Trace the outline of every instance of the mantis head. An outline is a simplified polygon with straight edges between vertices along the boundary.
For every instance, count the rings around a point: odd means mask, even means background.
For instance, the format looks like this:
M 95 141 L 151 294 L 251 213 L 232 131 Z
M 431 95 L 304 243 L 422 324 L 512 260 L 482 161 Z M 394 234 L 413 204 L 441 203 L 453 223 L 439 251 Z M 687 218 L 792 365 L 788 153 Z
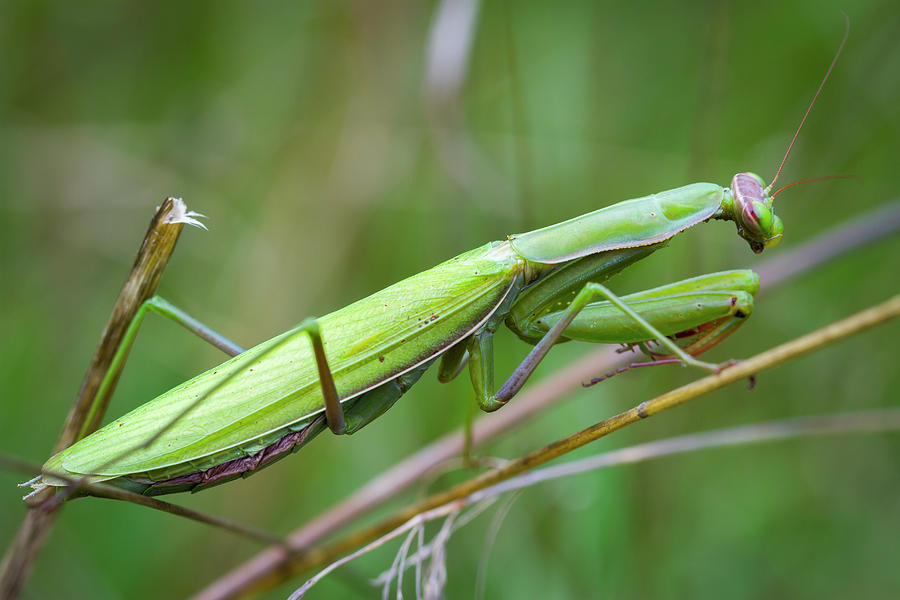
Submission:
M 774 247 L 780 242 L 783 235 L 783 225 L 781 219 L 773 212 L 773 197 L 769 193 L 770 187 L 766 187 L 761 177 L 753 173 L 744 172 L 734 175 L 732 182 L 732 217 L 737 226 L 739 235 L 747 241 L 754 253 L 761 253 L 764 249 Z
M 835 55 L 797 128 L 778 169 L 770 184 L 767 187 L 760 176 L 749 172 L 738 173 L 733 177 L 731 191 L 732 196 L 730 206 L 725 207 L 730 217 L 737 225 L 739 235 L 748 241 L 752 250 L 756 253 L 761 253 L 764 249 L 776 246 L 781 240 L 783 233 L 783 225 L 779 217 L 775 215 L 772 208 L 774 196 L 787 187 L 782 188 L 773 194 L 769 193 L 780 175 L 785 163 L 810 112 L 830 75 L 841 53 L 849 35 L 849 19 L 845 13 L 845 30 L 843 38 Z
M 731 219 L 735 221 L 739 235 L 748 241 L 752 250 L 756 253 L 761 253 L 764 249 L 776 246 L 780 242 L 783 235 L 783 225 L 780 218 L 773 213 L 773 199 L 781 190 L 769 193 L 777 180 L 809 114 L 831 73 L 842 51 L 849 34 L 849 19 L 845 13 L 845 33 L 837 51 L 805 113 L 770 184 L 766 186 L 761 177 L 753 173 L 745 172 L 736 174 L 732 181 L 730 205 L 725 207 Z

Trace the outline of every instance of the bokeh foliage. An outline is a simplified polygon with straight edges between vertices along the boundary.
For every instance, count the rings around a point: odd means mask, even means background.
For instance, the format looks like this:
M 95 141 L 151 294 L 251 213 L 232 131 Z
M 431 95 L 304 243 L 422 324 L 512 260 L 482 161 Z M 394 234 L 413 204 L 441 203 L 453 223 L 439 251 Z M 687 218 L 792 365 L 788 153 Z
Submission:
M 466 80 L 457 98 L 438 98 L 426 88 L 427 42 L 436 4 L 410 1 L 240 2 L 73 3 L 9 1 L 0 4 L 0 238 L 3 309 L 0 313 L 0 450 L 41 462 L 53 444 L 153 207 L 166 195 L 183 196 L 191 208 L 209 215 L 210 232 L 186 231 L 160 289 L 164 296 L 245 345 L 261 341 L 312 314 L 322 314 L 483 242 L 561 220 L 619 200 L 696 181 L 727 183 L 736 170 L 752 170 L 770 178 L 842 34 L 841 7 L 853 22 L 850 42 L 787 166 L 783 182 L 839 172 L 857 174 L 856 181 L 813 184 L 784 193 L 777 202 L 789 247 L 896 197 L 900 120 L 900 12 L 888 0 L 775 2 L 485 2 L 480 8 Z M 896 597 L 900 486 L 897 437 L 863 436 L 714 451 L 585 476 L 529 490 L 515 502 L 491 552 L 486 592 L 489 598 L 556 597 Z M 156 598 L 186 596 L 256 551 L 256 547 L 198 525 L 123 504 L 83 499 L 67 507 L 35 570 L 26 597 Z M 301 453 L 256 476 L 176 501 L 285 532 L 337 501 L 372 475 L 459 424 L 472 394 L 465 378 L 443 387 L 428 376 L 380 421 L 350 439 L 323 435 Z M 587 452 L 678 434 L 768 419 L 896 405 L 899 386 L 896 323 L 765 374 L 751 394 L 736 386 L 606 439 Z M 894 237 L 798 278 L 761 300 L 750 324 L 715 353 L 715 359 L 746 356 L 884 299 L 897 290 L 900 243 Z M 630 374 L 580 393 L 484 451 L 497 456 L 516 456 L 696 376 L 674 367 Z M 220 357 L 170 324 L 151 318 L 139 338 L 110 410 L 116 416 L 214 363 Z M 624 293 L 709 270 L 752 266 L 758 261 L 729 225 L 713 224 L 691 232 L 613 282 Z M 470 598 L 490 517 L 481 517 L 450 542 L 448 598 Z M 324 581 L 313 597 L 357 597 L 354 579 L 389 567 L 392 549 L 366 557 L 352 574 Z M 24 511 L 15 474 L 0 473 L 0 542 L 10 539 Z M 498 373 L 507 373 L 527 351 L 511 334 L 498 341 Z M 537 376 L 552 372 L 586 350 L 568 343 L 553 352 Z

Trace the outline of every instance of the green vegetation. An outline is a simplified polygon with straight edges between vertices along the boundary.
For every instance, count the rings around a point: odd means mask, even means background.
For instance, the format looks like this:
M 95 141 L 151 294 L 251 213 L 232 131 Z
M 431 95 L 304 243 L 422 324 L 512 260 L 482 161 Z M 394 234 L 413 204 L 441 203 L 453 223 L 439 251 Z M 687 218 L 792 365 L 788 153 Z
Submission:
M 566 219 L 617 201 L 701 180 L 726 185 L 736 170 L 752 170 L 769 180 L 844 31 L 838 3 L 807 1 L 787 6 L 776 2 L 686 5 L 507 2 L 482 5 L 467 75 L 456 99 L 427 91 L 426 48 L 435 5 L 417 3 L 190 3 L 130 5 L 9 2 L 0 7 L 0 273 L 4 282 L 0 330 L 0 450 L 42 463 L 50 452 L 154 206 L 166 195 L 183 196 L 190 208 L 209 215 L 210 232 L 185 231 L 158 291 L 172 301 L 246 347 L 485 242 Z M 874 435 L 796 441 L 704 452 L 547 483 L 524 492 L 512 506 L 489 556 L 486 597 L 749 598 L 891 597 L 900 593 L 896 560 L 898 476 L 896 436 Z M 783 244 L 757 258 L 727 225 L 699 229 L 610 282 L 622 294 L 706 272 L 748 267 L 897 197 L 900 66 L 896 9 L 887 1 L 853 5 L 850 40 L 786 167 L 780 182 L 848 172 L 859 178 L 791 188 L 775 200 L 786 231 Z M 122 503 L 89 499 L 67 505 L 30 579 L 27 597 L 185 597 L 257 551 L 257 547 L 196 524 Z M 441 386 L 431 372 L 387 414 L 352 438 L 322 435 L 295 456 L 248 479 L 173 501 L 276 531 L 287 532 L 345 496 L 366 480 L 462 422 L 473 392 L 465 376 Z M 765 374 L 752 393 L 737 385 L 606 438 L 576 455 L 682 434 L 771 419 L 891 406 L 900 388 L 895 322 Z M 707 357 L 711 360 L 746 357 L 896 294 L 900 240 L 895 236 L 804 275 L 759 299 L 750 322 Z M 493 456 L 517 456 L 698 376 L 691 369 L 662 368 L 628 373 L 581 392 L 482 451 Z M 221 360 L 221 355 L 170 323 L 151 316 L 142 330 L 111 404 L 108 421 Z M 448 598 L 470 598 L 490 517 L 484 515 L 450 539 Z M 24 514 L 18 474 L 0 473 L 0 541 L 4 547 Z M 497 373 L 509 373 L 529 349 L 510 333 L 496 338 Z M 571 342 L 553 350 L 535 377 L 551 374 L 591 349 Z M 395 546 L 358 560 L 350 569 L 367 578 L 390 566 Z M 310 597 L 358 597 L 351 577 L 329 577 Z M 300 579 L 266 596 L 283 599 Z

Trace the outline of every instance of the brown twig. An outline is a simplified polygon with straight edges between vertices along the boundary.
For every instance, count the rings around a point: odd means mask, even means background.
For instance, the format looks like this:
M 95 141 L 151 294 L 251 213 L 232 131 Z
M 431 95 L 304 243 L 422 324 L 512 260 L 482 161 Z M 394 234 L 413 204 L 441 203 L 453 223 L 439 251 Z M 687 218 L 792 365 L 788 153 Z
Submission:
M 232 598 L 260 592 L 270 588 L 292 575 L 329 562 L 340 556 L 389 532 L 420 514 L 450 503 L 554 459 L 627 426 L 735 382 L 752 376 L 797 357 L 894 318 L 900 316 L 900 294 L 883 303 L 757 355 L 725 370 L 719 374 L 709 376 L 671 391 L 526 455 L 404 509 L 377 523 L 323 547 L 303 550 L 297 548 L 293 555 L 281 550 L 281 560 L 275 569 L 269 569 L 240 588 L 209 588 L 198 597 L 207 600 L 211 598 Z
M 375 541 L 352 553 L 331 563 L 292 594 L 290 598 L 300 598 L 316 583 L 329 573 L 412 529 L 422 530 L 428 521 L 456 513 L 471 505 L 488 506 L 500 496 L 549 481 L 606 468 L 649 461 L 664 457 L 710 449 L 788 440 L 815 436 L 884 433 L 900 430 L 900 410 L 896 408 L 794 418 L 746 425 L 669 438 L 614 450 L 553 466 L 531 470 L 419 515 Z M 397 577 L 399 589 L 403 568 L 417 568 L 431 555 L 436 544 L 420 544 L 419 550 L 402 563 L 382 573 L 373 583 L 384 584 Z M 454 521 L 454 530 L 458 529 L 462 518 Z M 401 553 L 406 554 L 407 549 L 401 548 Z
M 457 430 L 428 445 L 418 452 L 375 477 L 347 498 L 290 534 L 288 541 L 291 548 L 300 549 L 308 547 L 413 485 L 432 469 L 460 454 L 463 442 L 463 430 Z M 761 276 L 761 293 L 773 288 L 803 272 L 844 253 L 887 236 L 900 229 L 900 201 L 894 201 L 851 222 L 844 223 L 791 250 L 761 264 L 757 269 Z M 622 355 L 605 348 L 593 352 L 551 376 L 526 389 L 501 411 L 476 422 L 473 428 L 473 444 L 479 444 L 509 432 L 597 374 L 613 369 L 627 361 Z M 254 582 L 265 579 L 282 568 L 284 555 L 280 549 L 272 548 L 263 551 L 215 581 L 195 596 L 193 600 L 216 600 L 236 597 L 254 586 Z
M 60 451 L 97 428 L 105 413 L 107 403 L 120 373 L 113 373 L 112 384 L 104 398 L 97 398 L 97 393 L 110 368 L 112 360 L 123 339 L 126 329 L 142 303 L 153 295 L 185 222 L 195 222 L 180 199 L 167 198 L 154 213 L 130 273 L 119 295 L 90 364 L 75 402 L 64 424 L 62 431 L 54 448 L 54 452 Z M 0 599 L 13 599 L 18 597 L 30 573 L 34 561 L 55 520 L 57 512 L 30 508 L 27 513 L 0 566 Z M 36 495 L 35 501 L 48 500 L 54 494 L 49 488 Z
M 184 507 L 112 486 L 88 481 L 79 481 L 64 473 L 43 471 L 44 473 L 71 485 L 78 482 L 79 490 L 89 496 L 129 502 L 159 511 L 227 530 L 245 538 L 268 545 L 285 545 L 284 541 L 278 536 L 258 528 Z M 42 470 L 40 466 L 17 458 L 0 454 L 0 468 L 11 471 L 16 471 L 30 475 L 40 474 Z M 47 505 L 40 502 L 33 502 L 26 499 L 30 507 L 47 509 Z
M 253 587 L 241 590 L 240 594 L 263 591 L 280 582 L 288 573 L 298 573 L 330 561 L 397 528 L 418 515 L 457 501 L 467 496 L 552 460 L 625 427 L 733 383 L 744 379 L 879 324 L 900 316 L 900 294 L 880 304 L 750 358 L 715 375 L 711 375 L 644 402 L 633 408 L 509 462 L 502 467 L 494 469 L 410 506 L 375 524 L 321 548 L 314 548 L 286 556 L 279 570 L 256 582 Z
M 900 429 L 900 407 L 833 414 L 799 417 L 732 427 L 662 439 L 608 451 L 593 456 L 527 472 L 485 489 L 470 497 L 470 503 L 475 502 L 548 481 L 605 468 L 654 460 L 662 457 L 701 451 L 709 449 L 796 439 L 804 437 L 896 432 Z

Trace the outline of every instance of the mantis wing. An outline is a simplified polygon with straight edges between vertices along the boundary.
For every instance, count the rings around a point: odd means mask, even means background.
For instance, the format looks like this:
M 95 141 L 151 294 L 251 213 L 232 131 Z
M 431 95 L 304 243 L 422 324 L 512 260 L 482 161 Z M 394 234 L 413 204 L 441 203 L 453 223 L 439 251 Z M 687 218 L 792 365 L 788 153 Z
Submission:
M 43 470 L 93 476 L 95 481 L 130 475 L 142 475 L 154 480 L 167 479 L 209 468 L 231 459 L 252 455 L 292 431 L 298 430 L 325 409 L 314 359 L 307 334 L 289 331 L 197 376 L 130 412 L 50 459 Z M 325 349 L 341 401 L 349 400 L 435 357 L 482 325 L 514 287 L 521 262 L 506 244 L 492 243 L 466 253 L 319 319 Z M 235 374 L 149 446 L 137 448 L 229 374 Z M 136 449 L 111 465 L 106 464 L 131 448 Z M 281 343 L 278 348 L 260 357 L 272 344 Z

